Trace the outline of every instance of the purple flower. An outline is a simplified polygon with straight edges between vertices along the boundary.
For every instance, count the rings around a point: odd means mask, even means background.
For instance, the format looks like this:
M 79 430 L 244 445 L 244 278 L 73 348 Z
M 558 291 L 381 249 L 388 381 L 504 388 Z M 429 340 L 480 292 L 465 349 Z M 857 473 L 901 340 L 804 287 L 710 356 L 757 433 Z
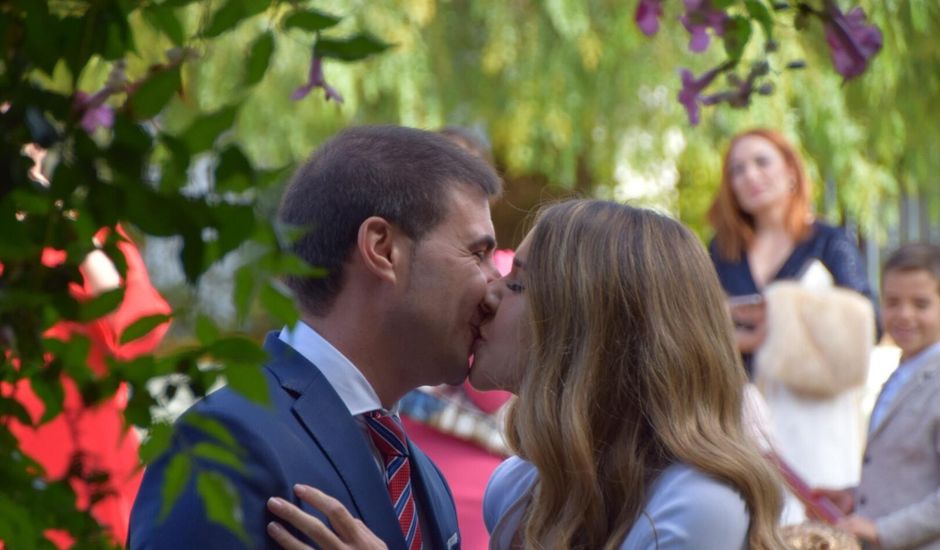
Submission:
M 114 112 L 111 106 L 103 103 L 109 94 L 103 91 L 91 96 L 84 92 L 77 92 L 75 97 L 74 104 L 76 109 L 82 112 L 80 124 L 87 133 L 91 134 L 99 127 L 112 128 L 114 121 Z
M 659 18 L 663 16 L 662 0 L 639 0 L 635 14 L 635 21 L 640 30 L 647 36 L 652 37 L 659 31 Z
M 724 34 L 724 24 L 728 17 L 725 12 L 712 6 L 709 0 L 685 0 L 686 13 L 679 18 L 681 22 L 691 35 L 689 49 L 694 52 L 701 52 L 708 48 L 710 40 L 707 31 L 710 27 L 717 36 Z
M 882 34 L 876 26 L 867 24 L 865 14 L 861 7 L 855 7 L 846 14 L 842 13 L 835 3 L 830 3 L 827 20 L 824 25 L 826 39 L 830 48 L 831 58 L 836 69 L 847 81 L 863 73 L 867 67 L 868 60 L 876 54 L 882 47 Z
M 700 78 L 696 79 L 692 73 L 686 69 L 682 69 L 680 72 L 682 83 L 682 88 L 678 95 L 678 100 L 685 108 L 688 114 L 690 124 L 694 126 L 698 124 L 700 119 L 699 105 L 702 101 L 702 91 L 710 85 L 717 75 L 721 72 L 722 68 L 718 67 L 703 74 Z
M 307 83 L 297 88 L 291 95 L 292 100 L 300 100 L 310 93 L 315 88 L 322 88 L 325 93 L 325 98 L 327 101 L 331 99 L 339 103 L 343 103 L 343 98 L 336 89 L 329 85 L 325 80 L 322 69 L 322 59 L 314 54 L 312 60 Z

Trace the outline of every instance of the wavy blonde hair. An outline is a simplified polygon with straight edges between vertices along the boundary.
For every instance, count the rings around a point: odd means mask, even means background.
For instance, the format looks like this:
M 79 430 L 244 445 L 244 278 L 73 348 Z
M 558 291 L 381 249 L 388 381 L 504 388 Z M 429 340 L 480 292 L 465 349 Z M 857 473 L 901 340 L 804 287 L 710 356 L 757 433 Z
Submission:
M 513 449 L 537 467 L 540 478 L 519 535 L 524 548 L 617 548 L 641 513 L 652 481 L 671 463 L 683 462 L 726 483 L 741 493 L 750 513 L 749 548 L 759 549 L 784 547 L 775 526 L 782 502 L 779 479 L 742 428 L 742 401 L 746 377 L 733 344 L 731 323 L 713 267 L 701 244 L 682 224 L 652 211 L 597 200 L 577 200 L 546 207 L 537 218 L 526 262 L 526 291 L 532 342 L 518 400 L 508 415 L 508 438 Z

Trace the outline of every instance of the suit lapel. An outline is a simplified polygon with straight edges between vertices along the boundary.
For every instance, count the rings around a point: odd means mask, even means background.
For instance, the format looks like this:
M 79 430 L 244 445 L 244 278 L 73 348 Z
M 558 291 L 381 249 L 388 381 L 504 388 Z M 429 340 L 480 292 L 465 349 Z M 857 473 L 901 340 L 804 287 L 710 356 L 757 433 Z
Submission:
M 917 393 L 921 387 L 925 386 L 924 382 L 928 379 L 934 376 L 940 375 L 940 352 L 934 352 L 931 357 L 905 384 L 897 394 L 893 400 L 881 421 L 869 438 L 871 440 L 875 439 L 890 420 L 911 397 Z
M 390 549 L 405 548 L 405 541 L 388 495 L 387 488 L 359 426 L 342 401 L 317 368 L 292 348 L 279 340 L 273 332 L 264 345 L 273 358 L 269 367 L 286 390 L 298 396 L 292 408 L 296 416 L 313 438 L 344 483 L 356 509 L 349 511 L 359 517 L 378 537 L 389 545 Z

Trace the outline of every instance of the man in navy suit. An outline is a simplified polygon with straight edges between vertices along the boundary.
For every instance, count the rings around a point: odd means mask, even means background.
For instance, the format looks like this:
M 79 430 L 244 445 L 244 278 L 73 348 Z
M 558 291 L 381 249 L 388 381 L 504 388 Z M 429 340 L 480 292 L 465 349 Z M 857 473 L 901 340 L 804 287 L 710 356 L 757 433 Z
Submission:
M 377 419 L 390 423 L 398 399 L 417 386 L 461 382 L 467 374 L 468 358 L 488 313 L 483 304 L 487 283 L 499 276 L 491 258 L 496 243 L 488 203 L 501 192 L 501 180 L 488 165 L 437 134 L 399 127 L 363 127 L 346 130 L 322 146 L 297 173 L 282 198 L 278 216 L 282 223 L 309 229 L 293 246 L 299 258 L 328 270 L 324 278 L 287 277 L 286 282 L 295 294 L 302 322 L 269 335 L 265 344 L 271 360 L 263 367 L 271 395 L 269 407 L 258 406 L 228 388 L 209 395 L 176 422 L 172 448 L 148 467 L 132 513 L 128 546 L 133 549 L 275 548 L 265 529 L 274 516 L 265 510 L 271 495 L 302 505 L 293 493 L 294 484 L 309 484 L 337 498 L 393 549 L 459 549 L 456 515 L 447 482 L 429 459 L 400 433 L 401 453 L 393 458 L 374 436 Z M 171 511 L 160 517 L 165 480 L 185 479 L 186 462 L 238 496 L 241 536 L 223 526 L 217 518 L 229 510 L 201 500 L 195 477 L 191 476 Z M 241 446 L 241 465 L 197 452 L 198 443 L 213 439 L 210 423 L 222 423 Z M 399 484 L 402 469 L 406 471 L 405 484 Z

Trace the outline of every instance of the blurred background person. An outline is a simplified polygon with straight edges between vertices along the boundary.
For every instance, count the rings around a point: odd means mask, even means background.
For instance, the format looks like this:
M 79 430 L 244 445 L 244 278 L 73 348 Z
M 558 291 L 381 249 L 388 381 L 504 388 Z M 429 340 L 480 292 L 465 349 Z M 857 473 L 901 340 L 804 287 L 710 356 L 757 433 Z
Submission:
M 940 550 L 940 247 L 923 243 L 912 243 L 901 247 L 886 260 L 882 276 L 882 313 L 886 331 L 901 350 L 901 362 L 882 388 L 871 415 L 859 486 L 844 490 L 819 490 L 851 515 L 838 525 L 868 544 L 887 550 L 899 549 Z
M 736 342 L 752 380 L 758 384 L 767 402 L 777 452 L 810 486 L 850 486 L 858 483 L 862 438 L 860 399 L 875 331 L 871 289 L 859 251 L 844 231 L 816 220 L 811 209 L 812 188 L 797 150 L 777 131 L 756 128 L 734 136 L 724 157 L 720 187 L 707 216 L 716 233 L 709 249 L 734 321 Z M 790 500 L 784 523 L 803 521 L 802 506 Z M 820 368 L 815 371 L 800 370 L 812 365 Z
M 89 508 L 94 518 L 108 530 L 114 544 L 124 544 L 130 511 L 141 481 L 142 471 L 138 454 L 139 438 L 125 423 L 123 414 L 127 401 L 127 387 L 122 384 L 114 395 L 88 407 L 84 404 L 80 390 L 73 380 L 63 374 L 61 380 L 64 392 L 63 411 L 49 422 L 38 424 L 46 408 L 26 378 L 13 385 L 3 384 L 0 390 L 19 401 L 31 417 L 32 426 L 10 419 L 10 430 L 19 441 L 20 449 L 43 467 L 47 479 L 69 478 L 81 508 Z M 122 287 L 126 292 L 118 308 L 102 317 L 86 323 L 63 320 L 46 330 L 45 337 L 66 341 L 75 336 L 85 337 L 91 342 L 87 358 L 88 366 L 95 375 L 102 376 L 107 372 L 107 358 L 126 360 L 152 352 L 166 333 L 169 323 L 163 323 L 142 337 L 126 342 L 120 341 L 124 330 L 141 317 L 171 313 L 171 308 L 151 283 L 145 265 L 137 248 L 124 231 L 118 226 L 118 246 L 126 262 L 126 275 L 122 277 L 112 261 L 102 250 L 93 250 L 79 265 L 83 283 L 70 285 L 71 295 L 79 301 L 88 300 L 107 291 Z M 40 185 L 49 186 L 43 165 L 47 150 L 30 143 L 23 150 L 35 163 L 28 174 Z M 66 251 L 45 248 L 41 261 L 47 268 L 55 268 L 66 261 Z M 71 546 L 71 539 L 67 533 L 57 531 L 46 534 L 59 548 Z M 95 237 L 97 244 L 105 242 L 109 230 L 101 230 Z

